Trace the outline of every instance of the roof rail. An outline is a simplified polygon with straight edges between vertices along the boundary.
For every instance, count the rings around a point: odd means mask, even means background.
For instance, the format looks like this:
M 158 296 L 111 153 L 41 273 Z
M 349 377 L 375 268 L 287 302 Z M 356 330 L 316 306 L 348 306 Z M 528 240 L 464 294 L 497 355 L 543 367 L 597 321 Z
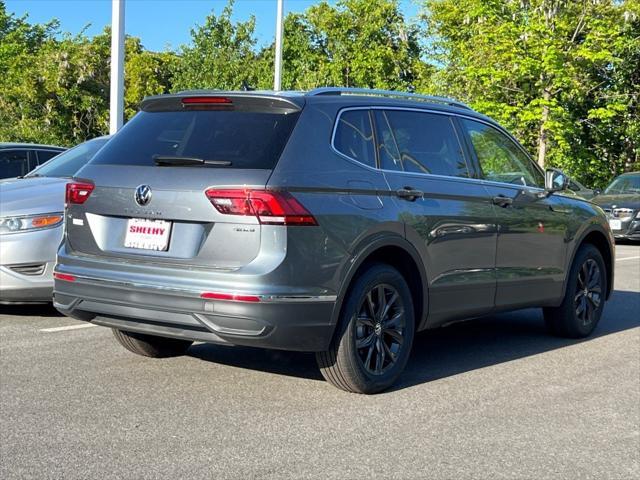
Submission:
M 445 97 L 437 96 L 424 95 L 405 92 L 401 92 L 386 90 L 360 88 L 338 87 L 323 87 L 314 89 L 306 93 L 307 96 L 340 95 L 358 95 L 381 96 L 393 98 L 402 98 L 439 103 L 466 109 L 472 110 L 470 106 L 462 102 Z

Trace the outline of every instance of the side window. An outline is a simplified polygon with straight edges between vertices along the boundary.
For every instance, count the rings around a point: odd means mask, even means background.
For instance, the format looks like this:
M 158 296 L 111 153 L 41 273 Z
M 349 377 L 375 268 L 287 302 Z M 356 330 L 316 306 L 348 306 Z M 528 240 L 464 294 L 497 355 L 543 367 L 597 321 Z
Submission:
M 510 139 L 498 130 L 488 125 L 474 121 L 465 119 L 462 122 L 470 138 L 477 156 L 485 179 L 493 181 L 544 188 L 544 178 L 528 156 Z
M 24 175 L 29 172 L 28 159 L 28 152 L 25 150 L 0 150 L 0 178 L 10 178 Z
M 376 110 L 374 114 L 381 168 L 388 170 L 393 170 L 460 177 L 468 177 L 469 173 L 458 137 L 450 117 L 443 115 L 401 110 Z
M 37 164 L 40 165 L 44 163 L 55 156 L 56 156 L 62 152 L 57 151 L 47 150 L 38 150 L 37 152 L 36 150 L 37 158 Z
M 369 166 L 375 168 L 375 157 L 373 135 L 369 112 L 368 110 L 350 110 L 342 113 L 339 117 L 334 139 L 334 147 L 341 153 L 359 162 Z

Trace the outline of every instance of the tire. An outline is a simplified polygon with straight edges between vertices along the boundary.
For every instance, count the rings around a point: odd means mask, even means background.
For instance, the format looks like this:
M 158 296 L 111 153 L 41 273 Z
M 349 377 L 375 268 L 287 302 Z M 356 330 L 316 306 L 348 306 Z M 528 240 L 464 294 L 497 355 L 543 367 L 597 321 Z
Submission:
M 123 347 L 132 352 L 142 356 L 157 358 L 164 358 L 183 355 L 193 342 L 192 341 L 169 338 L 119 330 L 117 329 L 112 329 L 114 335 L 117 340 Z
M 316 353 L 317 362 L 324 378 L 339 389 L 354 393 L 373 394 L 386 389 L 396 382 L 404 369 L 410 354 L 415 328 L 415 321 L 413 301 L 408 285 L 402 275 L 393 267 L 383 264 L 373 264 L 359 275 L 353 283 L 345 299 L 335 335 L 328 351 Z M 383 304 L 381 298 L 385 299 Z
M 557 307 L 548 307 L 543 309 L 545 323 L 550 332 L 558 336 L 569 338 L 583 338 L 589 336 L 595 329 L 601 317 L 605 302 L 608 281 L 606 268 L 601 254 L 597 248 L 590 244 L 584 244 L 579 249 L 570 270 L 563 302 Z M 593 275 L 597 272 L 597 278 Z

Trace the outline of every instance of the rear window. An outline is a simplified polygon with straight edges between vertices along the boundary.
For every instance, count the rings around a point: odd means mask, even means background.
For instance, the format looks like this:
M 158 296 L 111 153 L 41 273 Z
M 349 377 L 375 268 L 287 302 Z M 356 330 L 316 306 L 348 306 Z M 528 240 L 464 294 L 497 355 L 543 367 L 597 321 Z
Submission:
M 184 157 L 231 162 L 230 168 L 251 169 L 273 169 L 297 120 L 299 113 L 274 113 L 226 111 L 172 111 L 150 112 L 141 111 L 89 162 L 95 164 L 154 166 L 154 156 Z

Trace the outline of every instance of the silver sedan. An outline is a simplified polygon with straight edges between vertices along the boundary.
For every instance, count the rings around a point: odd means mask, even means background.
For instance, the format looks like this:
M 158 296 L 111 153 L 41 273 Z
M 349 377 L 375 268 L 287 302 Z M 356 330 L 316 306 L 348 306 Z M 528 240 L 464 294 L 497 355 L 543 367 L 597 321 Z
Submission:
M 109 137 L 100 137 L 81 144 L 53 158 L 30 173 L 23 177 L 0 180 L 0 304 L 51 302 L 53 282 L 52 274 L 58 247 L 61 241 L 63 233 L 64 200 L 66 184 L 95 154 L 107 142 Z

